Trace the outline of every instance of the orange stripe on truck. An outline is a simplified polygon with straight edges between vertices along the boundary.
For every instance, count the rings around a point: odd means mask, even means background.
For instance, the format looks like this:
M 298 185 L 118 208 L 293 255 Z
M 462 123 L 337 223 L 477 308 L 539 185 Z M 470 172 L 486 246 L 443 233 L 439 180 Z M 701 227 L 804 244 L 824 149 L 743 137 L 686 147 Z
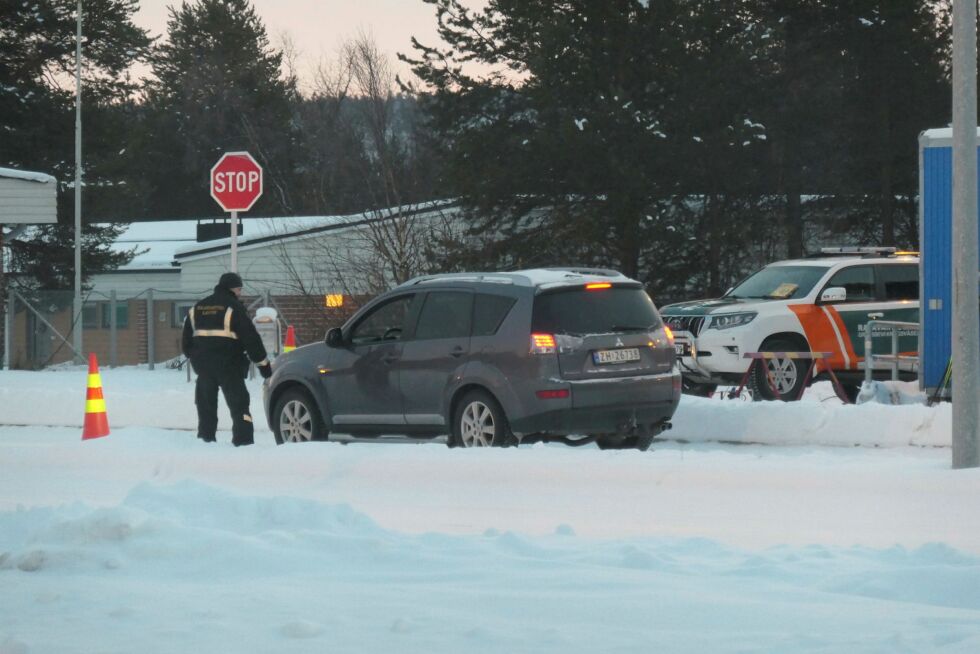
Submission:
M 833 354 L 826 360 L 820 360 L 816 362 L 815 372 L 827 369 L 827 367 L 842 368 L 844 361 L 839 342 L 830 321 L 821 309 L 817 306 L 805 304 L 789 305 L 790 309 L 796 314 L 812 351 L 825 351 Z

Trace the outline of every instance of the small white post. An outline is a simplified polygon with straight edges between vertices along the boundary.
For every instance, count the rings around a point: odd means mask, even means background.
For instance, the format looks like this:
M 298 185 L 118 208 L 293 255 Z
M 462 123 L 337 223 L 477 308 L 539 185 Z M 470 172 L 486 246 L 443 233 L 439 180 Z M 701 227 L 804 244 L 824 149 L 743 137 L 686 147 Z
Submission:
M 238 211 L 231 211 L 231 272 L 238 272 L 237 257 L 237 243 L 238 221 Z

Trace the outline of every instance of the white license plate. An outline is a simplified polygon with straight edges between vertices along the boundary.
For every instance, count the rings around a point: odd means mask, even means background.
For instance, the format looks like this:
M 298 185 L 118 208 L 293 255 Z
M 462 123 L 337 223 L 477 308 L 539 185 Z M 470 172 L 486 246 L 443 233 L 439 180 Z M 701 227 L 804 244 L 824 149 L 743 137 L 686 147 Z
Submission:
M 604 350 L 597 351 L 593 353 L 593 359 L 596 364 L 610 364 L 627 362 L 640 360 L 639 348 L 624 348 L 626 349 Z
M 686 348 L 684 344 L 680 343 L 675 343 L 675 351 L 677 356 L 685 356 L 686 352 Z

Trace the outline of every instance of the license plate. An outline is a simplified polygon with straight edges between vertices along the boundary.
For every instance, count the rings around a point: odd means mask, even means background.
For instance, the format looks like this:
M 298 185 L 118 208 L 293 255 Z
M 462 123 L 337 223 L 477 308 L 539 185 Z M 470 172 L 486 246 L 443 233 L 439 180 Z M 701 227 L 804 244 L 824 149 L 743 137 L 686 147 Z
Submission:
M 675 343 L 675 351 L 677 356 L 688 356 L 689 352 L 687 344 L 681 343 Z
M 604 350 L 597 351 L 593 353 L 593 358 L 595 363 L 600 365 L 605 364 L 613 364 L 640 360 L 639 348 L 624 348 L 626 349 Z

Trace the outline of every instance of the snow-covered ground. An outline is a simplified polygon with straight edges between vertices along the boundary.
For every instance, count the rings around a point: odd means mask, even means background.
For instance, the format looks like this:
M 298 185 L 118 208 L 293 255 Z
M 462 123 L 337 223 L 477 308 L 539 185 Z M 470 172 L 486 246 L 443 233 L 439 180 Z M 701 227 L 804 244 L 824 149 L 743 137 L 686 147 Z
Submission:
M 86 370 L 81 368 L 41 372 L 0 372 L 0 654 L 59 652 L 980 652 L 980 470 L 950 470 L 950 406 L 841 405 L 822 384 L 795 405 L 684 397 L 669 438 L 646 453 L 539 445 L 505 450 L 450 450 L 441 445 L 309 444 L 277 447 L 264 422 L 258 382 L 252 383 L 257 446 L 233 449 L 228 431 L 213 445 L 196 440 L 192 386 L 183 373 L 162 368 L 101 370 L 112 435 L 81 442 Z

